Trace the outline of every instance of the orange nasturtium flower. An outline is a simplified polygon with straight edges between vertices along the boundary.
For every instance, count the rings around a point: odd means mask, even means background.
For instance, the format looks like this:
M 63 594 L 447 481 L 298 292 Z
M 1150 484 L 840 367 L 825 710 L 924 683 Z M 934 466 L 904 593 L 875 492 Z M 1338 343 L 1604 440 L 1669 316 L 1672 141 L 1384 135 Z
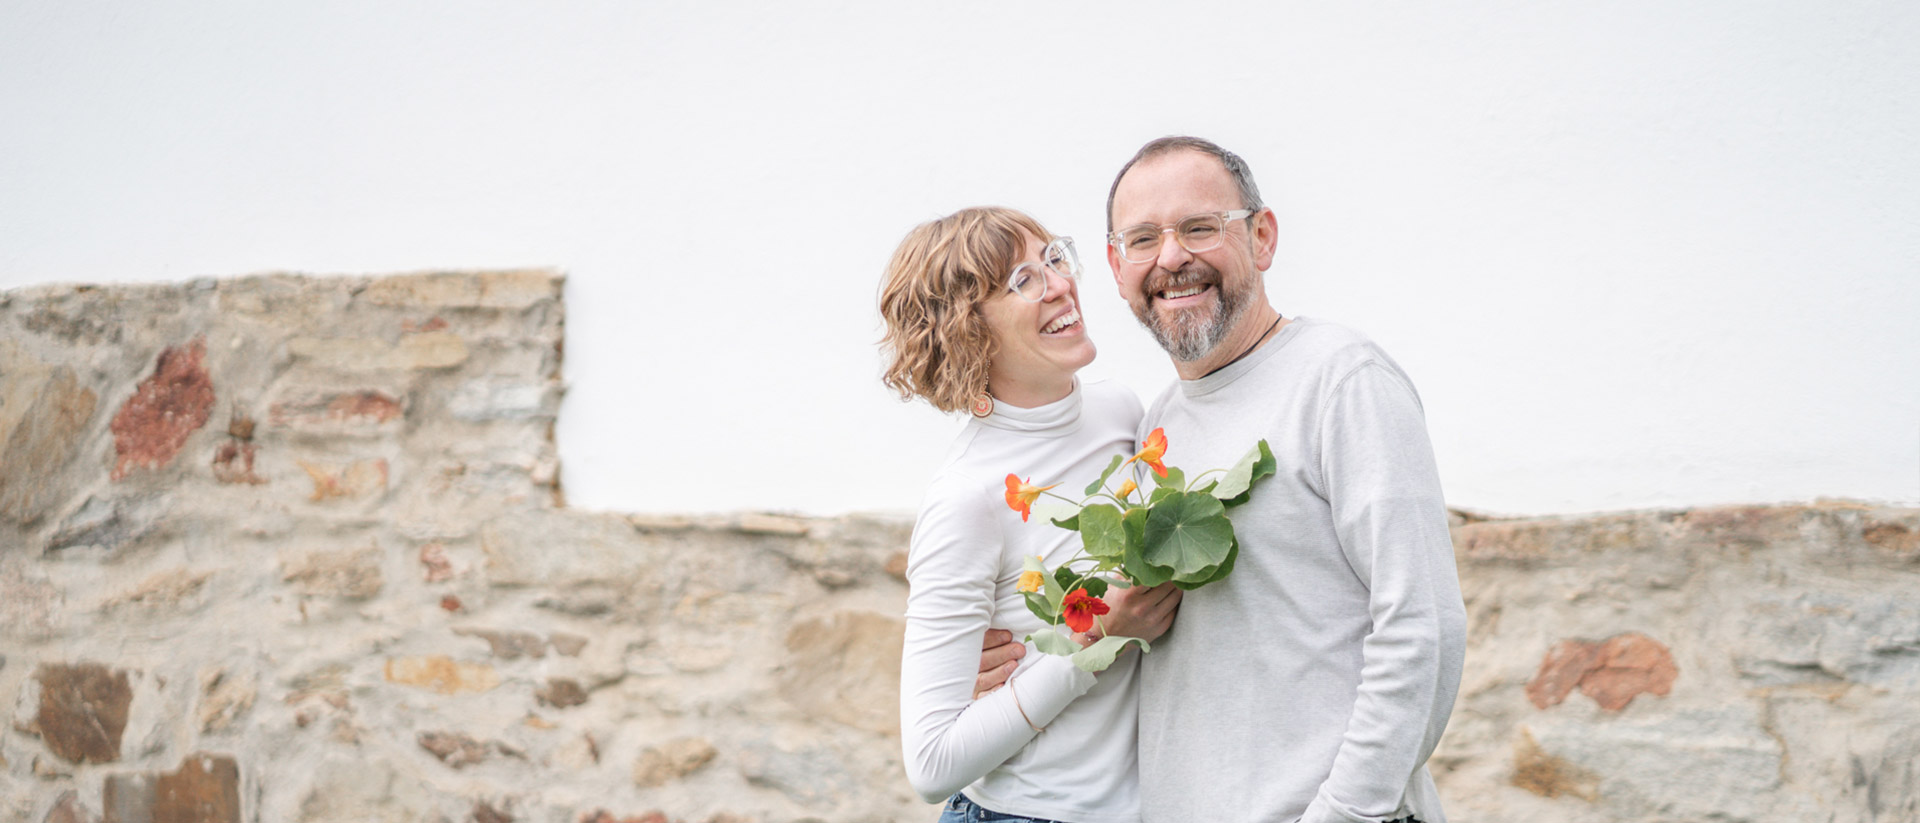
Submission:
M 1127 479 L 1123 484 L 1117 495 L 1121 499 L 1125 499 L 1138 488 L 1133 479 Z
M 1034 486 L 1022 481 L 1015 474 L 1009 474 L 1006 479 L 1006 490 L 1005 499 L 1011 509 L 1020 513 L 1024 522 L 1028 521 L 1032 504 L 1042 492 L 1049 490 L 1060 484 L 1055 484 L 1042 487 Z
M 1167 449 L 1167 440 L 1163 428 L 1155 428 L 1142 444 L 1142 449 L 1126 462 L 1130 463 L 1136 461 L 1142 462 L 1151 467 L 1158 476 L 1163 478 L 1167 476 L 1167 471 L 1163 462 L 1163 458 Z
M 1022 572 L 1017 583 L 1016 590 L 1020 592 L 1039 592 L 1043 586 L 1044 578 L 1043 572 L 1028 570 Z M 1035 555 L 1036 560 L 1041 559 Z
M 1065 622 L 1070 629 L 1077 633 L 1087 632 L 1093 625 L 1095 616 L 1107 614 L 1111 608 L 1101 599 L 1088 595 L 1084 588 L 1078 588 L 1066 595 L 1063 604 L 1063 614 Z

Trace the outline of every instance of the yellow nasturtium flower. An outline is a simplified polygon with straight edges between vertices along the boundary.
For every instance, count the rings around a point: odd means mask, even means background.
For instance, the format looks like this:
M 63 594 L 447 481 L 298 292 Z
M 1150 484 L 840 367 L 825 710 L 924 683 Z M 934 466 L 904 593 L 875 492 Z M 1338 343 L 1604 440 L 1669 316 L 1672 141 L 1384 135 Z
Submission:
M 1127 479 L 1123 484 L 1119 491 L 1117 496 L 1124 500 L 1138 488 L 1133 479 Z
M 1044 576 L 1043 572 L 1028 570 L 1022 572 L 1016 587 L 1018 592 L 1039 592 L 1043 585 Z M 1035 555 L 1036 560 L 1041 559 Z

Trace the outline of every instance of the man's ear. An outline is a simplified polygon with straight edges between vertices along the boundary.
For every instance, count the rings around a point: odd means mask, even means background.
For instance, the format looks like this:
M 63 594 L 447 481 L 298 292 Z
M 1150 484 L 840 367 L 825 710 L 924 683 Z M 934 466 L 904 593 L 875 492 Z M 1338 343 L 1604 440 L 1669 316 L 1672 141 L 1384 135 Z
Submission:
M 1111 242 L 1105 245 L 1106 258 L 1113 276 L 1116 287 L 1120 287 L 1121 283 L 1121 261 L 1115 248 Z
M 1266 272 L 1272 264 L 1277 247 L 1277 218 L 1271 208 L 1264 208 L 1252 218 L 1252 231 L 1250 239 L 1256 270 Z

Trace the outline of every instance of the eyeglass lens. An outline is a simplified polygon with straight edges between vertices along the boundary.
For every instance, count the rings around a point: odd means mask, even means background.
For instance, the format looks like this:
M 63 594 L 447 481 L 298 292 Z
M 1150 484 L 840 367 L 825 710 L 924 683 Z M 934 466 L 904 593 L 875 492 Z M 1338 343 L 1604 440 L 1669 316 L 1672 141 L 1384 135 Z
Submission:
M 1010 281 L 1013 290 L 1029 302 L 1037 302 L 1043 299 L 1048 287 L 1045 269 L 1063 278 L 1076 279 L 1079 270 L 1078 259 L 1072 244 L 1063 238 L 1048 245 L 1042 252 L 1043 268 L 1030 263 L 1024 263 L 1017 267 Z
M 1209 213 L 1189 217 L 1179 223 L 1173 232 L 1179 245 L 1190 252 L 1197 253 L 1211 250 L 1219 246 L 1226 227 L 1220 215 Z M 1122 232 L 1120 236 L 1122 257 L 1128 261 L 1136 263 L 1149 261 L 1157 257 L 1162 246 L 1165 230 L 1151 225 L 1135 227 Z

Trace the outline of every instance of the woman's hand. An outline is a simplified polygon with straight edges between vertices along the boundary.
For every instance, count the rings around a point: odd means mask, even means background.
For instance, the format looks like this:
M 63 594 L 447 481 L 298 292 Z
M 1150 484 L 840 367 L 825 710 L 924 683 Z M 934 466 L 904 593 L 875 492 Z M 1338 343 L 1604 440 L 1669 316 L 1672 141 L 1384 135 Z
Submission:
M 1003 629 L 988 629 L 983 640 L 983 652 L 973 696 L 975 700 L 996 690 L 1006 682 L 1017 667 L 1019 659 L 1026 653 L 1024 644 L 1013 641 L 1011 632 Z
M 1095 625 L 1087 634 L 1086 645 L 1105 636 L 1136 637 L 1152 643 L 1170 629 L 1184 591 L 1169 581 L 1153 587 L 1110 588 L 1104 598 L 1111 612 L 1098 618 Z

